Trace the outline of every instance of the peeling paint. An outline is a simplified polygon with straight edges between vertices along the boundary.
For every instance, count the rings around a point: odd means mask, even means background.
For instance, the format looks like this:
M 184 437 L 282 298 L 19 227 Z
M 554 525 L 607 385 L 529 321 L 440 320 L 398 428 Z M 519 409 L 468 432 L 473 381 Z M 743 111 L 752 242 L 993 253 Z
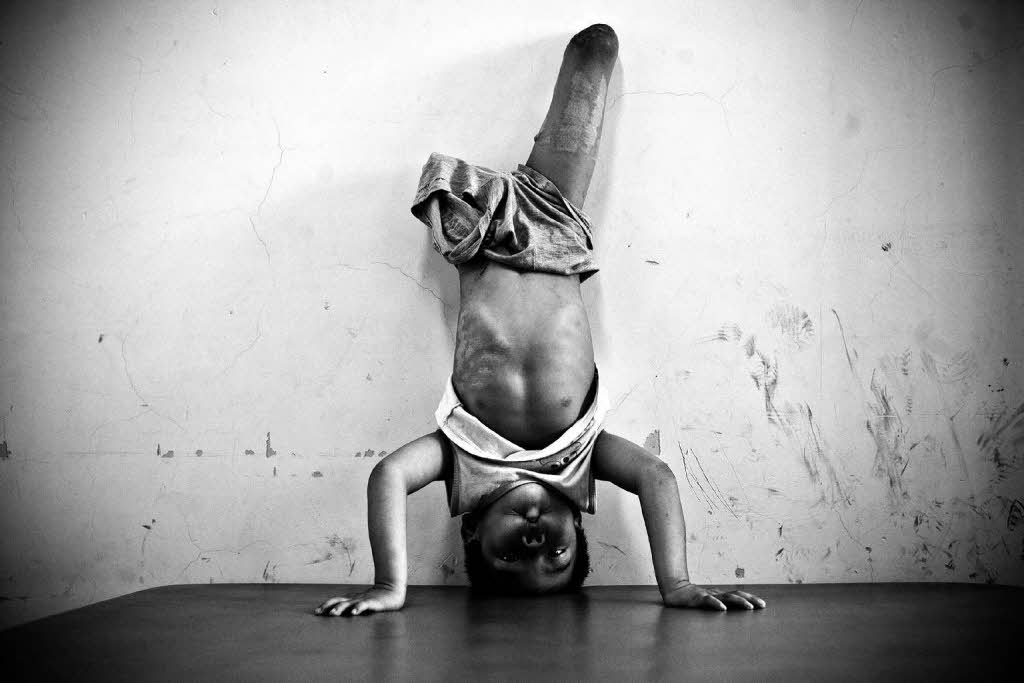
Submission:
M 661 445 L 660 432 L 658 429 L 654 429 L 647 436 L 644 443 L 644 448 L 658 455 L 661 455 Z

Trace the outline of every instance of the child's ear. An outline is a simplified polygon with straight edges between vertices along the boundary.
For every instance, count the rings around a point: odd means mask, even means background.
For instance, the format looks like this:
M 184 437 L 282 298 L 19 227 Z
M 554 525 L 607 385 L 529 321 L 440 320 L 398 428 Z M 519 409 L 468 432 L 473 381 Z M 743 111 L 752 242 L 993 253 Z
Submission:
M 475 516 L 470 513 L 466 513 L 462 516 L 461 533 L 462 540 L 464 544 L 473 541 L 478 541 L 479 537 L 477 531 L 477 520 Z
M 574 527 L 578 530 L 582 530 L 583 527 L 582 522 L 582 515 L 580 511 L 576 510 L 573 515 Z

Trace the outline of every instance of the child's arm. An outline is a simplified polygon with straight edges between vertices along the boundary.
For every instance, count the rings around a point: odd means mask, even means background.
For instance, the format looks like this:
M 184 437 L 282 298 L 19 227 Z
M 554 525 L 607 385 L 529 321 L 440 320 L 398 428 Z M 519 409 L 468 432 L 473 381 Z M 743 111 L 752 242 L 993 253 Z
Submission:
M 592 466 L 596 477 L 608 481 L 638 496 L 647 530 L 657 582 L 665 604 L 669 606 L 724 610 L 730 607 L 745 609 L 766 607 L 763 600 L 744 591 L 714 592 L 690 583 L 687 569 L 685 524 L 675 477 L 669 466 L 645 449 L 621 437 L 602 432 L 595 443 Z
M 406 444 L 379 462 L 370 475 L 367 487 L 369 535 L 375 570 L 375 582 L 372 588 L 355 595 L 330 598 L 314 610 L 315 614 L 327 616 L 349 616 L 367 612 L 398 610 L 404 605 L 407 587 L 406 500 L 407 496 L 434 481 L 443 479 L 451 466 L 443 435 L 439 432 L 434 432 Z

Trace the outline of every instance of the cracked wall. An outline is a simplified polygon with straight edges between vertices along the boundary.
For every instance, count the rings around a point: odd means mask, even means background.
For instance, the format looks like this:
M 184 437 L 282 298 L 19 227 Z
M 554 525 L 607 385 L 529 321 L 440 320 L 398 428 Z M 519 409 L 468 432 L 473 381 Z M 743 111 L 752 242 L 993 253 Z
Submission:
M 452 360 L 459 283 L 408 210 L 422 162 L 435 150 L 498 169 L 522 163 L 544 116 L 564 44 L 573 31 L 600 20 L 621 35 L 620 63 L 610 84 L 601 156 L 588 200 L 602 272 L 584 285 L 602 376 L 613 396 L 609 428 L 648 447 L 673 467 L 683 494 L 692 577 L 700 582 L 927 581 L 1023 582 L 1024 434 L 1022 247 L 1024 16 L 1012 3 L 781 0 L 777 2 L 634 3 L 628 11 L 603 2 L 496 6 L 486 15 L 450 0 L 438 6 L 291 5 L 271 0 L 244 8 L 205 3 L 113 4 L 24 3 L 6 7 L 0 25 L 0 109 L 5 179 L 0 184 L 0 514 L 0 624 L 10 624 L 146 587 L 179 582 L 368 582 L 373 574 L 365 527 L 365 479 L 380 457 L 427 430 Z M 596 584 L 654 581 L 636 500 L 599 485 L 596 517 L 588 520 Z M 436 483 L 410 499 L 410 580 L 415 583 L 463 583 L 458 535 Z

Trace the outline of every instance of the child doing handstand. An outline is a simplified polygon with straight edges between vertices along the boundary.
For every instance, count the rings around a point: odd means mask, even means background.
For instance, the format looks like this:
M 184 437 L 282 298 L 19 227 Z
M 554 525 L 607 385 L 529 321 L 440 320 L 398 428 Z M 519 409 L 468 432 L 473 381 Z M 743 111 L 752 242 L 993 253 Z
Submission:
M 401 609 L 407 590 L 406 497 L 433 481 L 446 481 L 451 516 L 461 515 L 467 575 L 476 590 L 508 594 L 539 594 L 579 588 L 590 568 L 581 512 L 594 513 L 594 478 L 608 481 L 638 496 L 647 530 L 658 585 L 665 605 L 723 610 L 764 608 L 764 600 L 744 591 L 715 592 L 690 583 L 686 564 L 684 520 L 675 477 L 665 462 L 636 444 L 602 430 L 608 402 L 597 372 L 589 323 L 579 286 L 595 272 L 591 225 L 582 208 L 596 161 L 608 83 L 617 56 L 618 40 L 612 28 L 598 23 L 573 36 L 565 51 L 551 104 L 527 162 L 511 173 L 499 173 L 436 153 L 425 164 L 411 211 L 429 227 L 435 249 L 458 268 L 461 294 L 453 370 L 435 415 L 439 429 L 399 448 L 376 465 L 368 481 L 368 525 L 375 571 L 374 587 L 360 593 L 327 599 L 314 613 L 335 616 Z

